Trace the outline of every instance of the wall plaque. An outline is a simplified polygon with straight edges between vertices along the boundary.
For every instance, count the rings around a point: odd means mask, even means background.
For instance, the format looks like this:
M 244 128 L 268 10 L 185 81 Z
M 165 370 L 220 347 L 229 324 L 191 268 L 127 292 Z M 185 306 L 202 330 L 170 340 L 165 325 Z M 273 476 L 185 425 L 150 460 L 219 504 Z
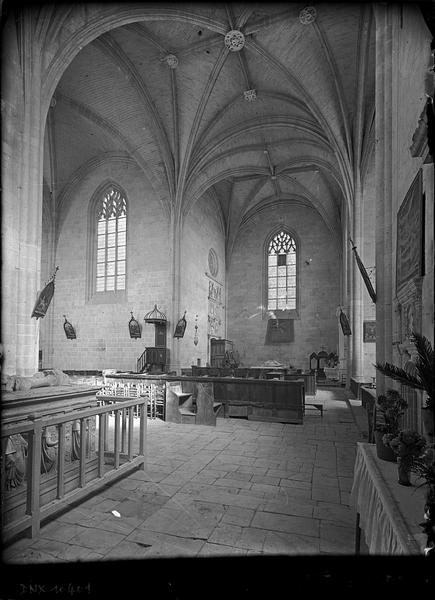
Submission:
M 363 324 L 363 341 L 366 342 L 376 342 L 376 321 L 364 321 Z
M 266 344 L 289 343 L 294 342 L 294 321 L 291 319 L 269 319 L 267 323 Z

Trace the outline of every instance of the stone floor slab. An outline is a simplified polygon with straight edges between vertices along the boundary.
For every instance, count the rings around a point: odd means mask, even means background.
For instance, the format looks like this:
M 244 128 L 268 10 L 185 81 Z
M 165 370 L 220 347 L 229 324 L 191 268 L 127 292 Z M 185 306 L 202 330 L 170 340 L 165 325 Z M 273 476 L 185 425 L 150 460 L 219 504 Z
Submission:
M 92 550 L 97 549 L 102 553 L 108 550 L 124 539 L 125 535 L 120 533 L 110 532 L 95 528 L 84 528 L 82 531 L 69 540 L 69 543 L 83 546 Z
M 262 551 L 263 547 L 268 531 L 251 527 L 243 527 L 242 530 L 241 535 L 234 546 L 243 548 L 247 550 L 253 550 Z
M 265 529 L 272 531 L 280 531 L 288 533 L 295 533 L 303 535 L 308 535 L 314 537 L 319 537 L 319 521 L 311 518 L 280 514 L 261 511 L 257 511 L 252 521 L 251 526 L 253 527 Z
M 267 531 L 266 537 L 263 546 L 263 553 L 275 555 L 318 555 L 320 548 L 320 542 L 318 538 L 297 534 L 271 531 Z
M 313 512 L 314 517 L 322 520 L 331 522 L 339 525 L 352 526 L 355 524 L 356 516 L 356 511 L 352 508 L 338 504 L 320 501 L 316 507 L 314 507 Z
M 353 553 L 354 512 L 349 506 L 358 429 L 354 426 L 344 390 L 318 390 L 325 407 L 324 418 L 307 414 L 303 425 L 271 423 L 217 417 L 216 427 L 207 428 L 166 423 L 157 419 L 149 421 L 147 471 L 137 470 L 111 484 L 79 504 L 66 506 L 69 510 L 55 518 L 49 525 L 42 527 L 40 536 L 28 544 L 19 540 L 7 548 L 6 560 L 21 562 L 58 562 L 142 557 L 146 558 L 215 555 L 314 554 Z M 111 510 L 117 510 L 122 517 L 115 517 Z
M 248 526 L 251 522 L 254 515 L 254 510 L 241 507 L 233 506 L 229 506 L 222 518 L 222 522 L 224 523 L 236 525 L 243 527 Z
M 247 551 L 243 548 L 237 548 L 219 544 L 207 542 L 202 547 L 198 554 L 199 557 L 204 556 L 220 556 L 225 557 L 234 555 L 243 556 L 247 555 Z
M 354 528 L 339 526 L 325 521 L 321 521 L 320 528 L 320 551 L 327 552 L 334 554 L 350 554 L 354 551 L 355 537 L 354 538 L 355 532 Z
M 311 494 L 312 499 L 318 501 L 322 501 L 336 503 L 340 503 L 341 501 L 339 489 L 328 486 L 321 486 L 315 487 L 313 486 Z

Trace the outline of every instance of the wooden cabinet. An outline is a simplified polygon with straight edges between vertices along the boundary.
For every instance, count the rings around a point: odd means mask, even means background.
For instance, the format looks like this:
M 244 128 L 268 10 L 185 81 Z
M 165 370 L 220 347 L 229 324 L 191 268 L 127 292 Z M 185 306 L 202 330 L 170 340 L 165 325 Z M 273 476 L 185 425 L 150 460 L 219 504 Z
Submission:
M 210 367 L 225 367 L 225 356 L 227 352 L 233 352 L 233 342 L 228 340 L 222 339 L 210 338 Z

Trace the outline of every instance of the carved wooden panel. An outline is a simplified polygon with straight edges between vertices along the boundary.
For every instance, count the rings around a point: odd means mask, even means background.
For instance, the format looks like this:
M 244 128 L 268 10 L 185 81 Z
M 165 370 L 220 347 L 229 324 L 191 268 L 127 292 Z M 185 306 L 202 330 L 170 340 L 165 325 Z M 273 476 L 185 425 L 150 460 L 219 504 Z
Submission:
M 208 307 L 208 328 L 207 332 L 209 336 L 215 336 L 220 337 L 223 333 L 224 322 L 223 309 L 223 287 L 218 283 L 210 279 L 209 280 Z

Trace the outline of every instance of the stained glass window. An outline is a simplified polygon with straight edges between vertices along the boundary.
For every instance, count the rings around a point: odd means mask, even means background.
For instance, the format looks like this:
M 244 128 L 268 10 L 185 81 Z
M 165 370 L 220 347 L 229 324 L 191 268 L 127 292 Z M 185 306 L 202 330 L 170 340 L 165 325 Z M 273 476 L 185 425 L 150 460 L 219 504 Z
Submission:
M 104 194 L 97 208 L 97 248 L 96 271 L 96 292 L 101 292 L 125 290 L 126 256 L 126 230 L 127 212 L 126 199 L 119 190 L 111 187 Z
M 296 245 L 295 241 L 290 234 L 284 231 L 281 231 L 273 237 L 269 243 L 267 261 L 267 306 L 268 310 L 296 310 Z

